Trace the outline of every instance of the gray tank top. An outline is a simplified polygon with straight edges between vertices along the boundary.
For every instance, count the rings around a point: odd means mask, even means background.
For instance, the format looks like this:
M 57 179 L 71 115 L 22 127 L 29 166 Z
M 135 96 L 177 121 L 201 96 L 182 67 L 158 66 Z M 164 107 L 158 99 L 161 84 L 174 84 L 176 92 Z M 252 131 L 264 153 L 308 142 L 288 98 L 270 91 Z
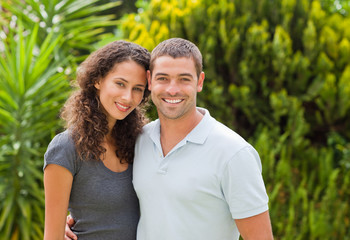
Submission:
M 101 239 L 130 240 L 135 240 L 137 225 L 139 218 L 139 205 L 137 197 L 132 184 L 132 166 L 131 164 L 125 172 L 114 172 L 110 170 L 100 161 L 83 161 L 78 158 L 73 141 L 67 131 L 56 135 L 49 145 L 44 157 L 44 169 L 49 164 L 56 164 L 66 168 L 73 174 L 73 181 L 69 204 L 69 212 L 76 222 L 72 230 L 77 235 L 79 240 Z

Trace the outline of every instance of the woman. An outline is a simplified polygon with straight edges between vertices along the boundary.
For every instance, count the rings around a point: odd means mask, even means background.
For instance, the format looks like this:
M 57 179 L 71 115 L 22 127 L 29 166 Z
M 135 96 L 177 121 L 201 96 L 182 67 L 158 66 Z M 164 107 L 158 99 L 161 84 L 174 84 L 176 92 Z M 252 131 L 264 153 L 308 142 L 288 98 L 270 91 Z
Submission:
M 56 136 L 49 145 L 45 154 L 44 169 L 45 203 L 45 230 L 44 239 L 64 239 L 64 229 L 68 210 L 75 221 L 72 231 L 82 240 L 87 239 L 136 239 L 136 229 L 139 216 L 139 207 L 137 198 L 132 185 L 132 165 L 136 137 L 141 131 L 144 122 L 144 118 L 139 105 L 146 102 L 149 92 L 147 88 L 146 71 L 149 67 L 150 54 L 147 50 L 136 44 L 123 41 L 115 41 L 91 54 L 79 67 L 77 76 L 78 90 L 72 94 L 65 104 L 61 116 L 66 122 L 66 130 Z

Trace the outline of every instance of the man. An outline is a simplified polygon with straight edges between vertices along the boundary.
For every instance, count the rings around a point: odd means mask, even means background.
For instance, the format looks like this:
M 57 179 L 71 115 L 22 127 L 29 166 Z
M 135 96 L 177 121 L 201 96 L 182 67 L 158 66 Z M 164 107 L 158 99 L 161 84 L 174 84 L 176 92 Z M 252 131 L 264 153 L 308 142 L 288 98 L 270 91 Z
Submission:
M 150 69 L 147 76 L 152 99 L 157 109 L 159 119 L 145 126 L 144 131 L 138 138 L 135 149 L 133 184 L 140 202 L 141 216 L 138 226 L 137 235 L 137 240 L 218 240 L 239 239 L 240 234 L 245 239 L 273 239 L 271 225 L 268 210 L 268 198 L 261 173 L 261 164 L 259 156 L 253 147 L 237 134 L 211 117 L 206 109 L 196 107 L 196 100 L 197 92 L 201 92 L 205 76 L 202 70 L 202 57 L 200 52 L 194 44 L 186 40 L 178 38 L 173 38 L 162 42 L 152 51 Z
M 238 239 L 240 233 L 244 239 L 273 239 L 268 210 L 268 199 L 261 174 L 261 164 L 258 154 L 251 145 L 234 132 L 212 118 L 207 110 L 196 107 L 196 98 L 197 92 L 201 92 L 205 76 L 202 70 L 202 57 L 200 52 L 194 44 L 184 39 L 174 38 L 162 42 L 152 51 L 150 69 L 147 76 L 152 99 L 157 109 L 159 119 L 144 127 L 144 132 L 138 139 L 135 150 L 133 183 L 140 202 L 141 214 L 137 235 L 139 240 L 178 239 L 185 240 L 204 239 L 213 240 Z

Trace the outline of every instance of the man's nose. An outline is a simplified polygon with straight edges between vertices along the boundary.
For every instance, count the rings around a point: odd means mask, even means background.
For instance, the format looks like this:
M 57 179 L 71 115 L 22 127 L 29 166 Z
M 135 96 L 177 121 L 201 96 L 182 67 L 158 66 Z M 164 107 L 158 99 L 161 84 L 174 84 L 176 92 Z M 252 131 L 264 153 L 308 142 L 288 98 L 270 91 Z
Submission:
M 169 82 L 169 86 L 168 84 L 166 91 L 167 89 L 167 92 L 171 95 L 176 95 L 179 91 L 180 89 L 178 84 L 176 80 L 172 80 Z

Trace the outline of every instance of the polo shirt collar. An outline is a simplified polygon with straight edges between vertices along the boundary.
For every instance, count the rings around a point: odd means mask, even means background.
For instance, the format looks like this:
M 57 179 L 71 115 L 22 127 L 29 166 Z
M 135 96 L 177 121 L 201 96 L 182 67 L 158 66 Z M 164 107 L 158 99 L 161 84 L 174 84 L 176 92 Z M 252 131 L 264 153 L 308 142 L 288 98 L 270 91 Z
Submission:
M 204 115 L 200 122 L 197 125 L 185 138 L 187 141 L 192 142 L 198 144 L 203 144 L 207 138 L 212 129 L 214 125 L 215 119 L 211 117 L 209 111 L 206 109 L 197 107 L 197 111 L 198 109 Z
M 215 123 L 215 119 L 211 117 L 209 112 L 208 110 L 203 108 L 197 107 L 197 111 L 198 109 L 204 115 L 200 122 L 197 125 L 181 142 L 184 141 L 188 142 L 186 141 L 192 142 L 198 144 L 203 144 L 207 138 L 213 127 Z M 160 122 L 158 118 L 155 122 L 154 126 L 150 133 L 150 137 L 154 143 L 160 147 Z

